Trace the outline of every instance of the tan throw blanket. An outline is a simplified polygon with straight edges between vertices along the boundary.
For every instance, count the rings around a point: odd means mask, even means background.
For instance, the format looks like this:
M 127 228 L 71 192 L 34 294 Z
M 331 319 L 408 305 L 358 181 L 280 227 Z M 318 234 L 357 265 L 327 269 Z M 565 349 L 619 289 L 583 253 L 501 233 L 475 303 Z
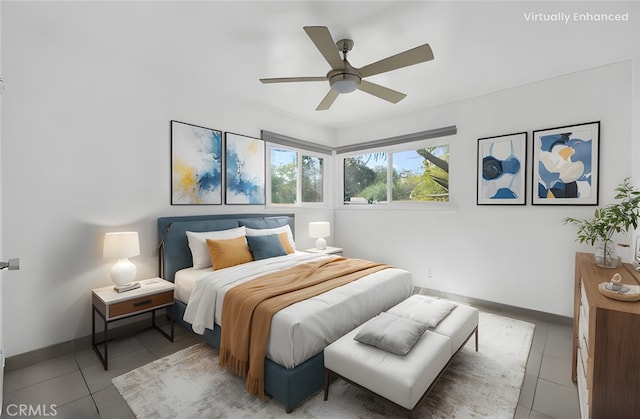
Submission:
M 225 293 L 221 321 L 221 341 L 219 355 L 220 365 L 227 367 L 234 373 L 247 379 L 246 385 L 250 394 L 257 394 L 264 399 L 264 365 L 270 330 L 272 316 L 279 310 L 295 303 L 312 297 L 389 267 L 388 265 L 357 259 L 349 259 L 337 257 L 319 261 L 307 262 L 282 271 L 262 276 L 234 287 Z

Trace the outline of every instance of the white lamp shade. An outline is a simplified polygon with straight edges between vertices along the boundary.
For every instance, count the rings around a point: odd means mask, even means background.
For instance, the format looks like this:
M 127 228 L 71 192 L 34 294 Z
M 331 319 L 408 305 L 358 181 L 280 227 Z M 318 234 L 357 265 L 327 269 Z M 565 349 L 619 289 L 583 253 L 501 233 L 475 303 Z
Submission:
M 330 223 L 325 221 L 319 222 L 309 222 L 309 236 L 312 238 L 324 238 L 330 236 Z
M 321 250 L 326 249 L 327 245 L 325 238 L 330 236 L 330 223 L 325 221 L 320 222 L 309 222 L 309 236 L 312 238 L 317 238 L 315 245 L 316 249 Z
M 140 253 L 138 236 L 138 232 L 113 232 L 105 234 L 103 254 L 104 258 L 115 259 L 122 259 L 139 255 Z

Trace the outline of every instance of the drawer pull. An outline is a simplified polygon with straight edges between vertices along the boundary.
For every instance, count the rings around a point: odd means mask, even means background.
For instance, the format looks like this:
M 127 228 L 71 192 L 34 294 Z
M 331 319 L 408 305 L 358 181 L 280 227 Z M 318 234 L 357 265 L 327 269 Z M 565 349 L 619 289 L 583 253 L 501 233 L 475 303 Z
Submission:
M 152 303 L 152 301 L 151 299 L 147 299 L 133 304 L 133 307 L 138 307 L 150 304 Z

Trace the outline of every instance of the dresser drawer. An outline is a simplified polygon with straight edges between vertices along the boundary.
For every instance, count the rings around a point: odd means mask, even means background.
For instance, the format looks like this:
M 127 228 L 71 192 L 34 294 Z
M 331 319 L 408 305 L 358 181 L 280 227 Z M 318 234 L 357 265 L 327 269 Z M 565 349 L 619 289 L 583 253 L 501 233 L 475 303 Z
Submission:
M 582 359 L 582 355 L 579 351 L 578 356 L 577 377 L 579 401 L 581 416 L 582 419 L 589 419 L 589 390 L 587 386 L 586 371 L 586 360 Z
M 582 309 L 584 310 L 585 314 L 585 318 L 588 322 L 589 318 L 589 309 L 590 309 L 585 290 L 585 285 L 583 281 L 581 281 L 580 286 L 580 296 Z
M 584 346 L 586 351 L 588 351 L 589 333 L 589 329 L 588 318 L 585 313 L 583 306 L 582 305 L 579 311 L 578 333 L 579 343 L 580 347 Z
M 110 320 L 125 315 L 129 315 L 135 313 L 142 312 L 156 308 L 173 304 L 174 300 L 174 290 L 141 297 L 113 304 L 108 307 L 108 314 L 107 318 Z
M 588 374 L 588 362 L 589 358 L 588 349 L 585 341 L 581 338 L 579 343 L 578 352 L 578 363 L 577 367 L 578 371 L 578 375 L 582 374 L 586 377 Z

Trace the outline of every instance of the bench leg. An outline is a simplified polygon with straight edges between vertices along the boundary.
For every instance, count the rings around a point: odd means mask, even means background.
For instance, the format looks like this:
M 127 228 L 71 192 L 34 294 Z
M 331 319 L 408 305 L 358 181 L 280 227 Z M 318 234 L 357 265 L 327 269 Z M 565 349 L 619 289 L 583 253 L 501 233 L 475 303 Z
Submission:
M 325 368 L 325 372 L 324 391 L 324 401 L 327 401 L 328 399 L 329 386 L 330 376 L 329 370 Z
M 478 327 L 476 327 L 475 332 L 475 351 L 478 352 Z

